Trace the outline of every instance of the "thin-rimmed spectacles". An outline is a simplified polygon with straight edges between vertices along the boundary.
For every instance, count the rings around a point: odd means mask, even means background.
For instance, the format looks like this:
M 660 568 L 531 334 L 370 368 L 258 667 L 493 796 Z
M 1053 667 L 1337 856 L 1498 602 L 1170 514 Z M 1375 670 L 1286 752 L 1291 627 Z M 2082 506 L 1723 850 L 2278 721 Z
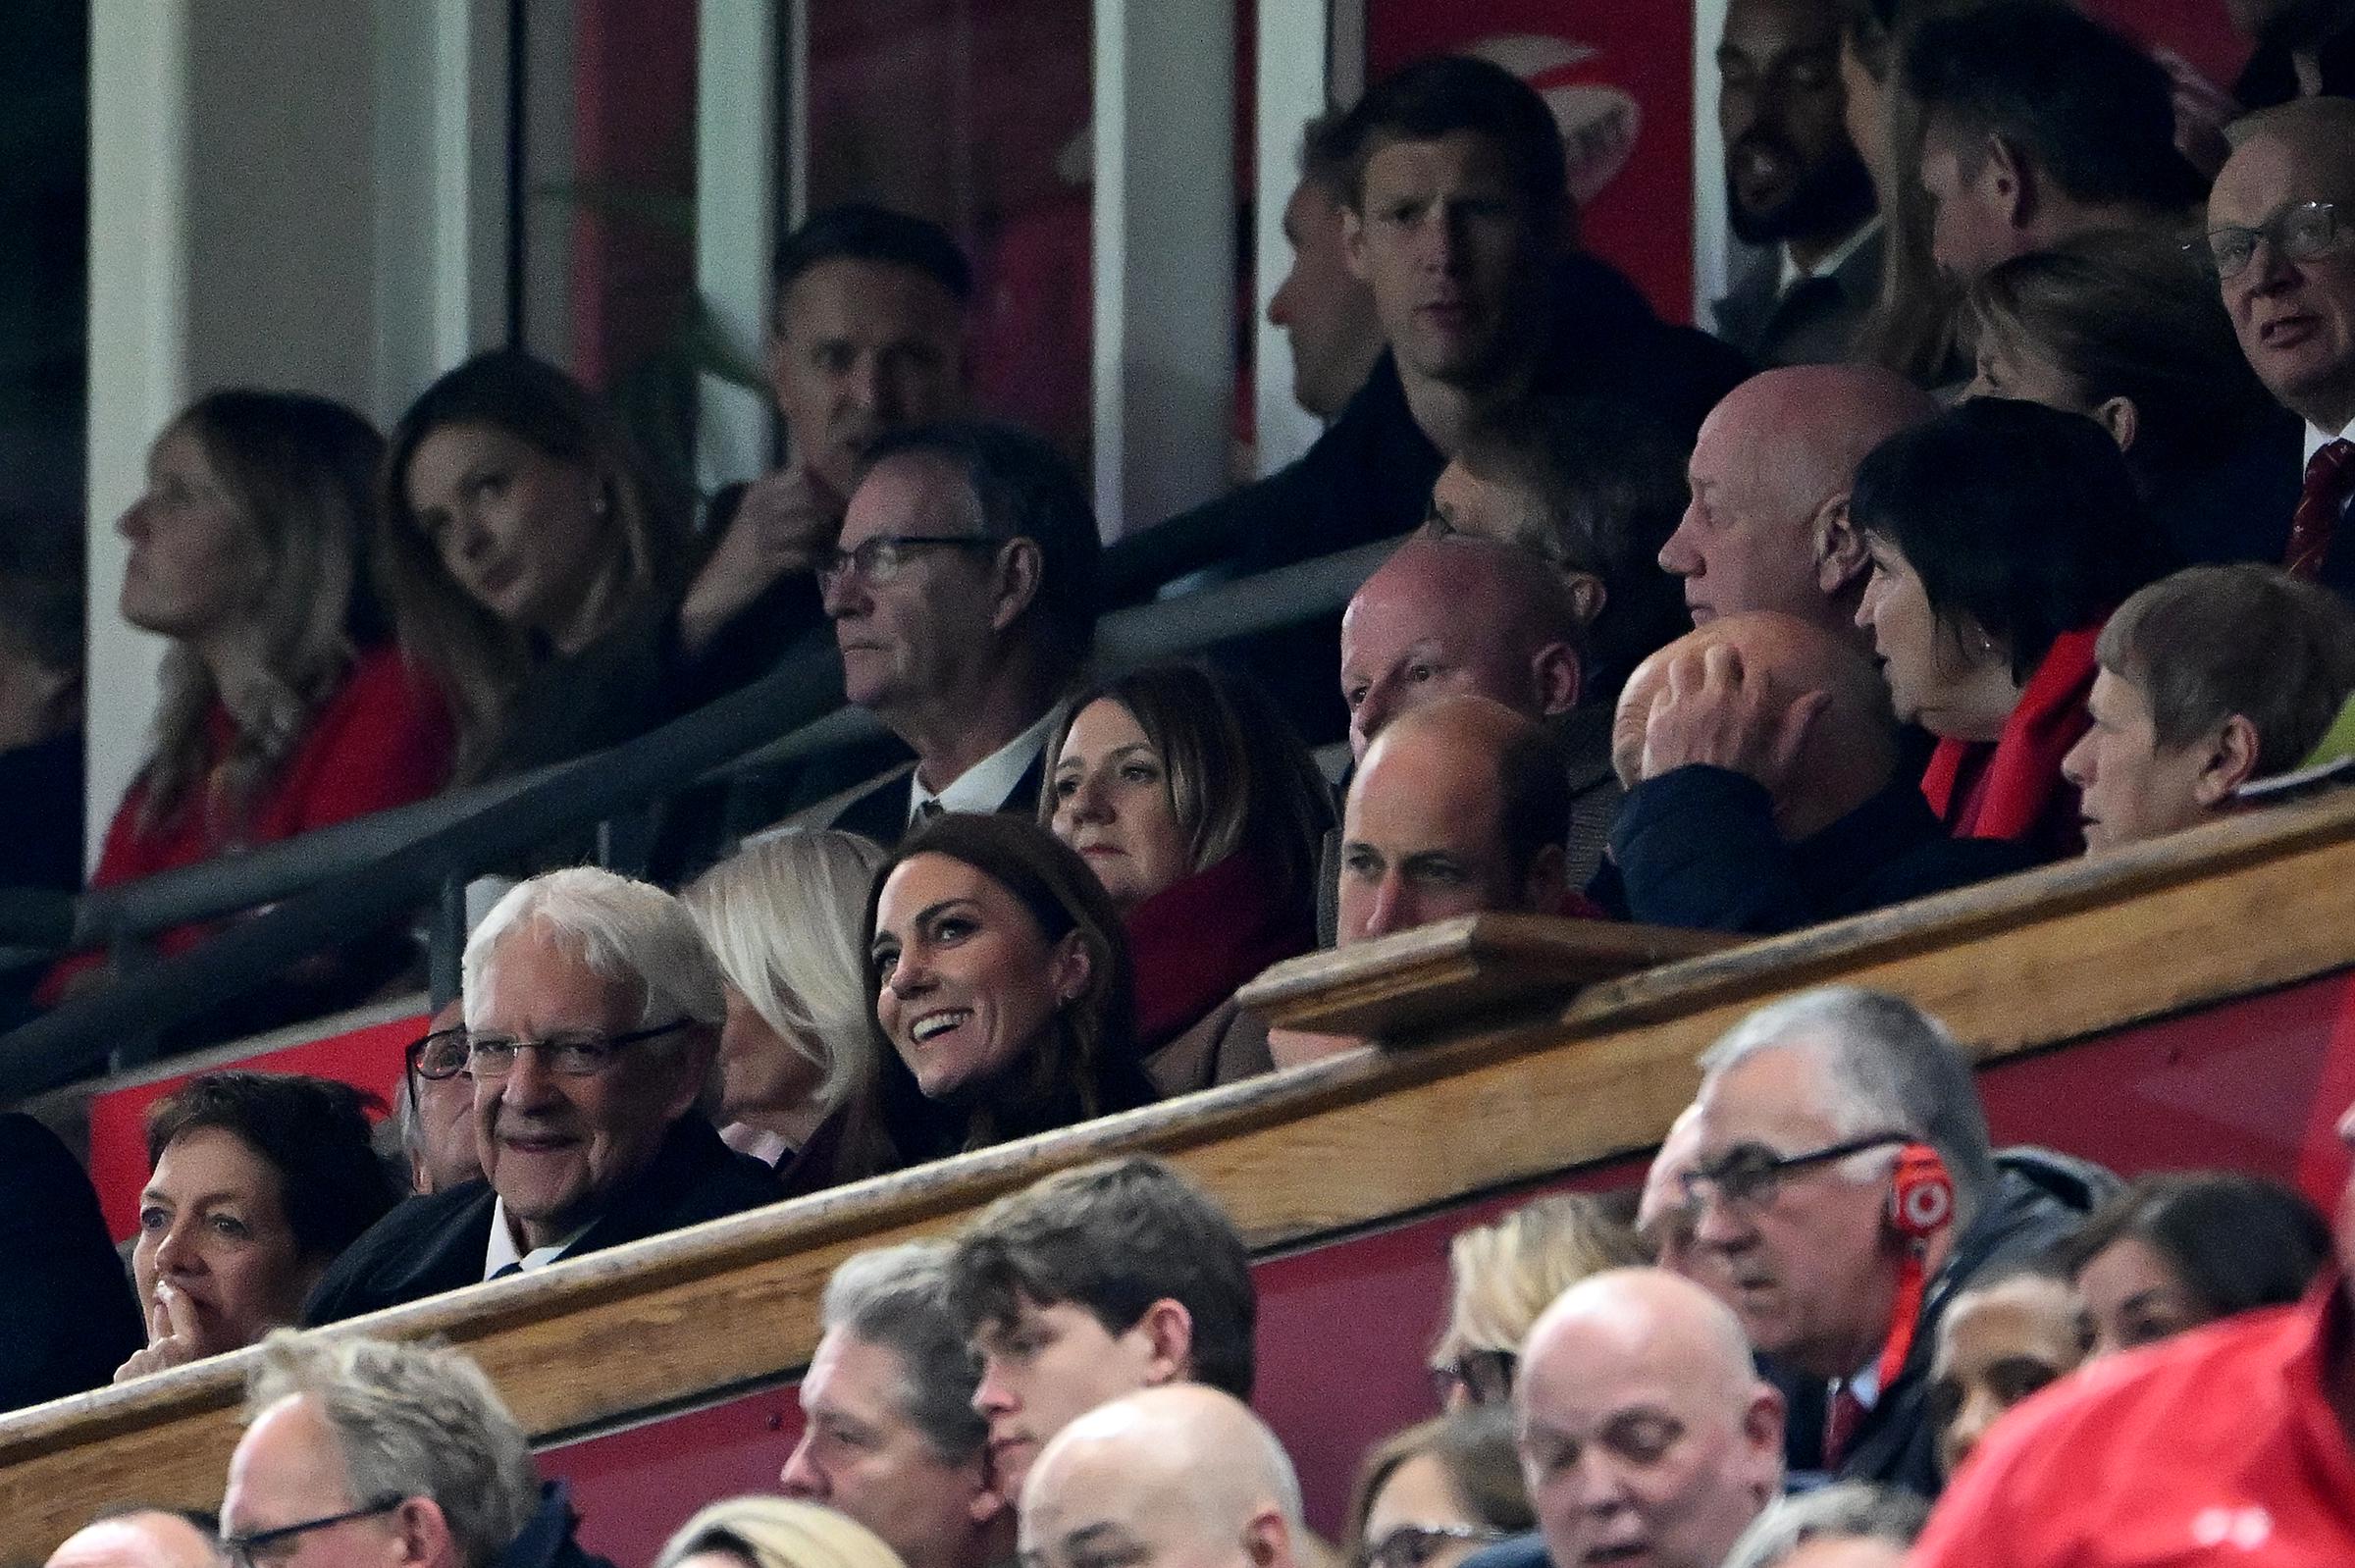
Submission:
M 406 1064 L 409 1071 L 419 1078 L 440 1081 L 455 1076 L 466 1070 L 469 1046 L 467 1032 L 463 1027 L 452 1027 L 431 1032 L 410 1043 L 406 1050 Z
M 1457 1542 L 1485 1544 L 1505 1539 L 1506 1532 L 1488 1527 L 1466 1524 L 1407 1524 L 1396 1527 L 1359 1552 L 1355 1568 L 1424 1568 L 1444 1545 Z
M 230 1562 L 237 1568 L 259 1568 L 282 1555 L 273 1549 L 303 1535 L 345 1523 L 391 1512 L 407 1500 L 405 1493 L 388 1493 L 359 1508 L 285 1526 L 222 1538 L 221 1545 Z
M 533 1041 L 498 1035 L 470 1034 L 465 1068 L 478 1079 L 499 1079 L 511 1071 L 520 1053 L 526 1050 L 539 1051 L 546 1070 L 560 1076 L 590 1077 L 607 1071 L 624 1048 L 684 1027 L 692 1020 L 682 1018 L 660 1025 L 615 1035 L 586 1034 Z
M 2184 246 L 2186 253 L 2226 281 L 2239 275 L 2252 263 L 2259 241 L 2271 239 L 2278 256 L 2294 261 L 2312 261 L 2337 250 L 2350 236 L 2341 225 L 2338 205 L 2321 200 L 2288 205 L 2258 226 L 2224 226 L 2212 229 Z
M 1914 1141 L 1908 1133 L 1884 1132 L 1869 1134 L 1786 1157 L 1759 1143 L 1738 1144 L 1715 1161 L 1681 1175 L 1680 1181 L 1688 1203 L 1699 1205 L 1706 1188 L 1714 1188 L 1719 1200 L 1726 1205 L 1760 1210 L 1773 1202 L 1785 1176 L 1881 1147 Z
M 869 585 L 886 583 L 901 572 L 920 549 L 995 549 L 1003 541 L 979 535 L 930 536 L 902 534 L 872 536 L 850 549 L 833 549 L 819 553 L 814 566 L 820 589 L 830 592 L 848 572 L 855 570 Z

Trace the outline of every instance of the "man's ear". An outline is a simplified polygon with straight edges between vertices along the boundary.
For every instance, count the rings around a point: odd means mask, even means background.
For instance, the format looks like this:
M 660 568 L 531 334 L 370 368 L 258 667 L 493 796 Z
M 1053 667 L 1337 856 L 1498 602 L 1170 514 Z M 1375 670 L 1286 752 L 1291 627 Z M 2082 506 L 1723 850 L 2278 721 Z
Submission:
M 2209 743 L 2209 754 L 2194 783 L 2194 799 L 2204 810 L 2217 810 L 2228 802 L 2233 790 L 2256 774 L 2261 740 L 2252 723 L 2244 714 L 2229 715 Z
M 464 1558 L 439 1502 L 428 1496 L 413 1496 L 403 1500 L 392 1515 L 396 1563 L 429 1565 L 455 1564 Z
M 1027 538 L 1015 538 L 1001 547 L 996 556 L 997 581 L 990 622 L 993 631 L 1003 632 L 1012 626 L 1035 601 L 1043 579 L 1043 558 L 1036 542 Z
M 2111 436 L 2121 452 L 2131 449 L 2137 433 L 2139 416 L 2137 407 L 2129 397 L 2117 395 L 2106 400 L 2093 411 L 2092 416 Z
M 1562 844 L 1547 843 L 1537 852 L 1524 874 L 1522 886 L 1523 908 L 1532 912 L 1550 915 L 1560 913 L 1568 895 L 1566 854 Z
M 1770 1385 L 1759 1384 L 1743 1415 L 1742 1433 L 1749 1449 L 1769 1460 L 1764 1485 L 1758 1499 L 1761 1506 L 1780 1490 L 1786 1411 L 1784 1396 Z
M 1576 706 L 1583 693 L 1583 669 L 1577 651 L 1569 643 L 1556 641 L 1542 648 L 1531 657 L 1533 691 L 1541 712 L 1549 716 L 1565 712 Z
M 2032 167 L 2018 147 L 2007 137 L 1991 131 L 1985 139 L 1983 164 L 1973 180 L 1983 199 L 2014 229 L 2025 228 L 2032 219 L 2037 198 Z
M 1163 1297 L 1152 1302 L 1128 1333 L 1144 1335 L 1147 1354 L 1146 1377 L 1148 1386 L 1159 1386 L 1188 1381 L 1194 1376 L 1191 1349 L 1191 1317 L 1186 1306 L 1173 1298 Z
M 1240 1544 L 1251 1568 L 1292 1568 L 1296 1560 L 1293 1552 L 1290 1527 L 1277 1507 L 1264 1507 L 1246 1524 Z
M 1811 544 L 1816 563 L 1818 589 L 1828 599 L 1835 599 L 1863 577 L 1869 567 L 1869 554 L 1864 546 L 1861 534 L 1854 525 L 1850 509 L 1851 494 L 1844 490 L 1825 499 L 1811 520 Z
M 672 1087 L 663 1109 L 665 1122 L 676 1121 L 690 1114 L 702 1099 L 707 1080 L 712 1078 L 717 1058 L 718 1027 L 697 1021 L 681 1031 L 678 1080 Z
M 1344 257 L 1349 272 L 1361 282 L 1370 282 L 1370 268 L 1365 251 L 1364 221 L 1361 212 L 1346 199 L 1338 207 L 1341 221 Z

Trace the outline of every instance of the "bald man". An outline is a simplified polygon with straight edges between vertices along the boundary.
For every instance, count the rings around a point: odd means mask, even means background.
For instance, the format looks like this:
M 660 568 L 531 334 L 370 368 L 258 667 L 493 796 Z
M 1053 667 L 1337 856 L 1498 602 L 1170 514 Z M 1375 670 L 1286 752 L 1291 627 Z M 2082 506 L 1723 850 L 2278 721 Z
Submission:
M 1629 1559 L 1653 1568 L 1717 1568 L 1745 1528 L 1780 1492 L 1784 1402 L 1756 1374 L 1742 1327 L 1732 1312 L 1692 1281 L 1658 1269 L 1622 1269 L 1592 1276 L 1564 1291 L 1534 1325 L 1524 1342 L 1514 1395 L 1521 1465 L 1547 1557 L 1560 1568 Z
M 2347 504 L 2355 490 L 2355 101 L 2314 97 L 2250 116 L 2233 127 L 2234 150 L 2211 189 L 2206 239 L 2220 277 L 2223 298 L 2248 361 L 2276 399 L 2305 421 L 2305 482 L 2284 566 L 2355 596 L 2355 540 L 2348 539 Z
M 1614 727 L 1614 758 L 1630 788 L 1612 831 L 1612 863 L 1589 891 L 1606 911 L 1648 923 L 1755 935 L 1791 930 L 2025 868 L 2036 860 L 2022 845 L 1949 837 L 1906 769 L 1886 688 L 1871 661 L 1846 640 L 1791 614 L 1753 612 L 1719 617 L 1651 656 L 1630 677 Z
M 1106 1562 L 1189 1568 L 1290 1568 L 1300 1558 L 1305 1536 L 1299 1488 L 1292 1465 L 1272 1432 L 1237 1399 L 1203 1385 L 1178 1385 L 1137 1392 L 1098 1407 L 1066 1427 L 1041 1452 L 1023 1485 L 1020 1514 L 1020 1549 L 1024 1568 L 1090 1568 Z
M 180 1513 L 142 1508 L 99 1520 L 72 1536 L 48 1558 L 46 1568 L 222 1568 L 223 1559 L 213 1537 Z
M 1798 616 L 1862 648 L 1867 642 L 1853 623 L 1868 564 L 1859 533 L 1849 520 L 1849 499 L 1857 467 L 1882 440 L 1935 416 L 1938 407 L 1924 392 L 1892 372 L 1866 365 L 1824 365 L 1774 369 L 1747 381 L 1724 398 L 1703 423 L 1688 466 L 1693 499 L 1661 552 L 1660 565 L 1684 580 L 1685 601 L 1697 627 L 1729 613 L 1767 609 Z

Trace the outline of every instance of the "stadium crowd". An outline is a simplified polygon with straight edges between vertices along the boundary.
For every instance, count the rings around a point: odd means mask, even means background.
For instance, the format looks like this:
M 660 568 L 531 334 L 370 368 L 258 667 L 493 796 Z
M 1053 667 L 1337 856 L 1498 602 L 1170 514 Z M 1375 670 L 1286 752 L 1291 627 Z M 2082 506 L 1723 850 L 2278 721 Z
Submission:
M 555 366 L 506 350 L 450 369 L 383 436 L 339 404 L 264 390 L 210 392 L 157 435 L 130 539 L 121 614 L 171 642 L 153 751 L 110 827 L 91 885 L 110 886 L 613 745 L 825 647 L 886 742 L 688 793 L 662 818 L 656 883 L 545 855 L 481 916 L 383 1129 L 348 1085 L 233 1069 L 201 1074 L 155 1107 L 128 1278 L 72 1157 L 24 1116 L 0 1118 L 6 1216 L 43 1237 L 0 1402 L 19 1405 L 262 1345 L 218 1518 L 134 1508 L 89 1523 L 56 1566 L 568 1568 L 593 1562 L 492 1384 L 457 1350 L 295 1332 L 1348 1050 L 1358 1041 L 1271 1030 L 1234 994 L 1274 963 L 1479 912 L 1517 912 L 1776 934 L 2256 811 L 2355 693 L 2355 145 L 2343 6 L 2267 7 L 2240 98 L 2199 92 L 2061 0 L 1730 0 L 1718 52 L 1730 212 L 1760 259 L 1716 310 L 1716 336 L 1665 323 L 1576 236 L 1558 127 L 1522 80 L 1466 56 L 1418 61 L 1307 128 L 1287 225 L 1298 262 L 1271 305 L 1325 435 L 1290 467 L 1107 547 L 1075 469 L 1046 441 L 967 406 L 968 261 L 932 223 L 864 205 L 815 214 L 781 244 L 768 370 L 791 456 L 687 525 L 598 398 Z M 1552 1195 L 1456 1239 L 1430 1418 L 1368 1453 L 1338 1549 L 1354 1568 L 2355 1562 L 2355 1188 L 2333 1224 L 2289 1190 L 2231 1172 L 2119 1176 L 2060 1151 L 1993 1146 L 1966 1055 L 1938 1020 L 1892 995 L 1828 988 L 1770 1003 L 1724 1034 L 1635 1201 Z M 776 1495 L 719 1502 L 683 1522 L 658 1568 L 1294 1568 L 1327 1564 L 1282 1443 L 1252 1412 L 1255 1284 L 1235 1226 L 1175 1168 L 1140 1157 L 1071 1169 L 1002 1200 L 950 1238 L 860 1253 L 834 1273 Z M 1381 541 L 1393 547 L 1340 614 L 1119 673 L 1091 660 L 1103 611 Z M 60 790 L 74 671 L 35 573 L 5 573 L 9 799 Z M 379 932 L 289 973 L 239 1026 L 312 1015 L 412 976 L 406 938 Z M 111 981 L 103 954 L 63 959 L 26 1007 Z

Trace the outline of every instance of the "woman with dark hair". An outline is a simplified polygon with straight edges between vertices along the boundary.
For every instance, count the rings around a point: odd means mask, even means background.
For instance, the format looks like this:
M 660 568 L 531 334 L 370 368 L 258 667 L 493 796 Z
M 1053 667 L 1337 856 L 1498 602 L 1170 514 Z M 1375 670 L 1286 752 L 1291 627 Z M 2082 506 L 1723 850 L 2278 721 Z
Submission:
M 2093 1332 L 2092 1355 L 2098 1357 L 2146 1344 L 2237 1313 L 2298 1301 L 2332 1255 L 2329 1224 L 2294 1190 L 2238 1173 L 2166 1173 L 2138 1178 L 2100 1208 L 2059 1248 L 2058 1260 L 2076 1285 Z
M 1509 1408 L 1502 1404 L 1473 1408 L 1407 1428 L 1383 1441 L 1367 1453 L 1352 1492 L 1342 1557 L 1349 1568 L 1451 1568 L 1485 1544 L 1534 1529 L 1535 1522 L 1518 1462 Z
M 2171 569 L 2172 558 L 2157 543 L 2115 442 L 2089 419 L 2029 402 L 1984 397 L 1885 441 L 1858 466 L 1850 511 L 1872 565 L 1856 620 L 1871 633 L 1899 717 L 1940 737 L 1922 783 L 1925 795 L 1954 837 L 1998 838 L 2029 844 L 2050 860 L 2073 857 L 2083 849 L 2076 794 L 2062 777 L 2060 762 L 2089 725 L 2085 705 L 2096 671 L 2094 648 L 2102 624 L 2127 595 Z
M 660 719 L 673 612 L 686 572 L 687 536 L 651 494 L 625 431 L 586 389 L 552 366 L 517 350 L 479 355 L 440 378 L 412 404 L 393 431 L 386 464 L 387 525 L 381 536 L 379 571 L 402 643 L 438 676 L 458 716 L 458 774 L 468 780 L 524 771 L 629 739 Z
M 152 1175 L 142 1194 L 132 1267 L 138 1301 L 148 1320 L 150 1342 L 116 1373 L 118 1383 L 257 1342 L 269 1330 L 296 1322 L 304 1298 L 337 1256 L 389 1210 L 399 1195 L 391 1171 L 373 1149 L 366 1109 L 372 1102 L 351 1085 L 314 1077 L 225 1071 L 197 1077 L 153 1107 L 146 1122 Z
M 1272 1070 L 1265 1028 L 1232 1005 L 1233 992 L 1271 965 L 1316 946 L 1316 869 L 1320 848 L 1334 819 L 1331 788 L 1283 716 L 1249 683 L 1190 664 L 1153 666 L 1100 684 L 1076 697 L 1044 755 L 1053 760 L 1038 806 L 1042 821 L 1084 860 L 1122 914 L 1135 969 L 1137 1039 L 1148 1074 L 1162 1095 L 1183 1093 Z
M 1112 899 L 1078 855 L 1034 823 L 1005 814 L 951 813 L 935 817 L 906 840 L 877 876 L 863 921 L 862 939 L 875 989 L 873 1021 L 883 1072 L 880 1115 L 901 1164 L 913 1164 L 1019 1138 L 1147 1103 L 1154 1097 L 1135 1053 L 1133 985 L 1126 945 Z
M 387 642 L 365 580 L 366 545 L 376 526 L 375 474 L 384 444 L 367 422 L 338 402 L 298 394 L 232 390 L 196 401 L 160 434 L 149 453 L 147 489 L 117 525 L 131 546 L 120 596 L 125 620 L 169 639 L 152 751 L 114 815 L 91 886 L 111 887 L 419 799 L 440 788 L 448 774 L 451 739 L 447 713 L 431 686 Z M 91 953 L 65 961 L 44 980 L 39 999 L 52 1004 L 104 962 Z M 191 925 L 164 933 L 167 954 L 192 946 L 209 928 Z
M 2190 261 L 2173 239 L 2139 229 L 2093 232 L 1999 264 L 1974 283 L 1962 300 L 1962 332 L 1976 366 L 1968 395 L 2021 398 L 2084 415 L 2104 427 L 2121 448 L 2154 522 L 2185 562 L 2281 560 L 2299 492 L 2301 425 L 2276 403 L 2250 368 L 2220 298 L 2214 275 Z

